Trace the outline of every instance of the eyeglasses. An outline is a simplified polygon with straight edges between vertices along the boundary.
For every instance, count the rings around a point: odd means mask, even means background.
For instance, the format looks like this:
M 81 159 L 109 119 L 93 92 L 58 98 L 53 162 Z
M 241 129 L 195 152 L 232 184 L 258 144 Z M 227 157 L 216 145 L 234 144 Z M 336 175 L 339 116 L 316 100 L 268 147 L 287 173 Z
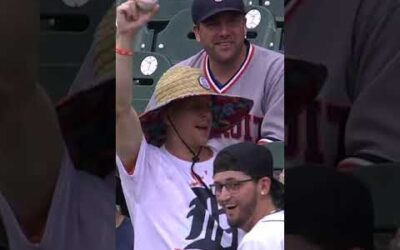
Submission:
M 225 187 L 226 191 L 232 194 L 233 193 L 237 192 L 240 188 L 242 184 L 246 182 L 253 181 L 253 179 L 248 179 L 244 180 L 240 180 L 230 181 L 224 184 L 217 183 L 209 185 L 212 192 L 215 196 L 220 196 L 222 191 L 223 187 Z

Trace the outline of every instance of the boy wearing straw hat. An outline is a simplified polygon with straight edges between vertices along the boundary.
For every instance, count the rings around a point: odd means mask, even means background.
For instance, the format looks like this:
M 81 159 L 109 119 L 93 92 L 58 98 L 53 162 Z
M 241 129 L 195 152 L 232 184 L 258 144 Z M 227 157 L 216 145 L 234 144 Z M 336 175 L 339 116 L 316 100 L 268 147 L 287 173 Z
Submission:
M 213 162 L 217 151 L 206 145 L 211 134 L 224 132 L 246 116 L 254 103 L 248 99 L 234 96 L 220 95 L 211 90 L 200 70 L 184 66 L 171 69 L 162 76 L 155 90 L 155 106 L 144 113 L 139 117 L 131 105 L 132 91 L 132 54 L 131 47 L 137 31 L 156 13 L 158 6 L 149 12 L 138 11 L 134 1 L 128 1 L 117 8 L 116 79 L 117 90 L 116 111 L 117 119 L 116 123 L 117 163 L 124 193 L 135 230 L 134 249 L 156 249 L 160 250 L 181 249 L 236 249 L 238 245 L 238 231 L 229 227 L 224 213 L 219 209 L 215 198 L 208 187 L 212 183 Z

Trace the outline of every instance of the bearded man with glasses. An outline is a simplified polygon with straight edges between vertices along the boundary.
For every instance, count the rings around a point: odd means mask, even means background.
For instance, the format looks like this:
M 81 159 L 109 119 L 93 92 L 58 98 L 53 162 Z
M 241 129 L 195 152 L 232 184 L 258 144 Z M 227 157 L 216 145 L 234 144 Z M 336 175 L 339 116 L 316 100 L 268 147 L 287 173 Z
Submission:
M 230 226 L 240 228 L 247 232 L 239 246 L 238 250 L 262 250 L 260 249 L 280 250 L 284 250 L 284 234 L 283 185 L 273 178 L 273 160 L 270 152 L 266 147 L 248 142 L 235 144 L 228 147 L 219 152 L 214 162 L 214 183 L 210 187 L 218 202 L 225 211 Z

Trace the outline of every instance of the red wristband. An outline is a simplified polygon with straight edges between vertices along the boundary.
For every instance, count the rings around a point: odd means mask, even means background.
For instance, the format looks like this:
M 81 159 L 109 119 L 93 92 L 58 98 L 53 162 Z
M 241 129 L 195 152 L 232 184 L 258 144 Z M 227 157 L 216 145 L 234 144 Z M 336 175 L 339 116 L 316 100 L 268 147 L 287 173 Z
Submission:
M 128 49 L 120 48 L 116 48 L 115 50 L 117 54 L 124 56 L 132 56 L 133 54 L 132 50 Z

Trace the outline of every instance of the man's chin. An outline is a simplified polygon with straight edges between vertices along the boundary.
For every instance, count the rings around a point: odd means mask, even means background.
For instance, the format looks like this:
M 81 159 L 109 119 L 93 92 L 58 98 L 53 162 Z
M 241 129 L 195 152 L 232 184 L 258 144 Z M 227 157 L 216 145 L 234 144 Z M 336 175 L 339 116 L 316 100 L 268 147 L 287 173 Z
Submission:
M 221 64 L 228 64 L 233 62 L 234 56 L 230 54 L 220 53 L 215 57 L 215 61 L 217 61 Z
M 227 213 L 227 218 L 228 224 L 232 227 L 236 228 L 238 227 L 242 224 L 240 220 L 239 219 L 232 216 L 233 215 L 229 216 Z

